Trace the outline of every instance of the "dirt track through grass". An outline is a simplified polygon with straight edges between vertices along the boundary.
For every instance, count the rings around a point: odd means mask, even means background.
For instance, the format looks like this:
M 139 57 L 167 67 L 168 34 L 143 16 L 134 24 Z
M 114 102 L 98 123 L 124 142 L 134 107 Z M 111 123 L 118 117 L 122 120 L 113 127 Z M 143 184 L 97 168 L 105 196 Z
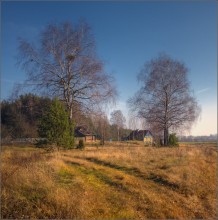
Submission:
M 150 191 L 150 188 L 154 188 L 154 186 L 149 186 L 148 182 L 147 184 L 140 179 L 135 179 L 136 176 L 132 175 L 128 176 L 120 169 L 116 170 L 112 167 L 106 167 L 101 164 L 95 164 L 88 162 L 88 163 L 81 158 L 76 158 L 77 162 L 73 161 L 74 159 L 65 161 L 66 163 L 86 176 L 91 176 L 95 178 L 99 182 L 100 180 L 101 187 L 99 188 L 104 188 L 103 194 L 105 190 L 105 184 L 109 187 L 108 191 L 121 195 L 118 197 L 121 198 L 121 203 L 123 202 L 122 198 L 126 198 L 127 200 L 131 200 L 131 207 L 138 211 L 138 215 L 142 218 L 147 216 L 147 212 L 149 209 L 150 215 L 155 216 L 157 210 L 151 207 L 156 205 L 150 195 L 147 195 L 146 190 Z M 119 208 L 121 205 L 119 200 L 117 200 L 116 204 Z M 157 193 L 159 193 L 159 189 L 157 187 L 157 192 L 154 191 L 153 194 L 155 193 L 157 197 Z M 114 202 L 112 200 L 112 205 Z M 87 183 L 90 184 L 90 182 Z
M 103 161 L 96 158 L 85 158 L 85 160 L 87 160 L 97 164 L 115 169 L 116 169 L 125 173 L 129 175 L 131 175 L 142 179 L 146 181 L 150 180 L 156 183 L 174 190 L 178 190 L 179 188 L 179 186 L 177 184 L 173 183 L 171 183 L 163 178 L 163 177 L 155 175 L 154 173 L 149 173 L 151 174 L 147 175 L 146 174 L 141 172 L 138 168 L 130 167 L 119 166 L 119 165 L 108 163 L 110 162 Z
M 37 219 L 42 218 L 59 219 L 63 218 L 98 219 L 115 219 L 119 218 L 126 219 L 166 219 L 171 218 L 184 219 L 191 218 L 216 219 L 216 164 L 217 150 L 212 145 L 199 148 L 195 146 L 186 146 L 174 149 L 168 148 L 118 147 L 106 147 L 102 148 L 88 147 L 83 151 L 77 150 L 48 153 L 41 152 L 34 149 L 26 151 L 10 149 L 3 152 L 2 180 L 2 218 L 33 218 Z

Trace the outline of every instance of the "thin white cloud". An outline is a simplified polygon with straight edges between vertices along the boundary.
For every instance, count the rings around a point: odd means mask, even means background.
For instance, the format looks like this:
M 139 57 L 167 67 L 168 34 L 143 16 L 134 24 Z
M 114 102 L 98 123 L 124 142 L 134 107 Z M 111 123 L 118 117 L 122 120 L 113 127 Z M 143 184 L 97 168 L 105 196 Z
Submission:
M 203 93 L 208 91 L 209 90 L 211 89 L 209 88 L 205 88 L 200 90 L 199 90 L 195 93 L 198 94 Z

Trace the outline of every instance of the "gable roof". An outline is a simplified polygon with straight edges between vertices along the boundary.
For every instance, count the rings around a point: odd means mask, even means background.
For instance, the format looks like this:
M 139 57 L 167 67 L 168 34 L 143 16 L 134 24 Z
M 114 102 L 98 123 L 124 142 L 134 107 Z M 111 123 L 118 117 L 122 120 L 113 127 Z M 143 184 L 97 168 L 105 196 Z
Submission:
M 75 128 L 74 133 L 75 137 L 80 137 L 91 136 L 89 135 L 94 136 L 94 134 L 90 133 L 86 128 L 82 126 L 79 126 Z
M 137 129 L 137 130 L 132 131 L 127 138 L 132 138 L 138 136 L 152 136 L 152 133 L 148 130 L 141 130 Z

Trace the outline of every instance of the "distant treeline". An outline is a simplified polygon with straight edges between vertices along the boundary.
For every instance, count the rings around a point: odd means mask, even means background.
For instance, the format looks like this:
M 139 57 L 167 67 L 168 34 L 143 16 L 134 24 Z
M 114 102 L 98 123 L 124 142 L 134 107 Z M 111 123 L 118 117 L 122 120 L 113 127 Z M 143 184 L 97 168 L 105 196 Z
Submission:
M 212 136 L 212 134 L 208 136 L 179 136 L 178 138 L 180 142 L 213 142 L 217 141 L 217 134 L 213 134 Z
M 14 100 L 3 100 L 1 103 L 1 138 L 5 139 L 32 138 L 38 138 L 39 136 L 37 130 L 39 121 L 42 116 L 50 107 L 52 102 L 52 98 L 38 96 L 34 94 L 29 93 L 29 94 L 22 95 L 18 98 Z M 76 126 L 84 126 L 91 132 L 96 135 L 98 139 L 101 139 L 102 133 L 103 131 L 105 140 L 117 140 L 117 126 L 109 124 L 109 119 L 106 117 L 99 116 L 99 114 L 90 114 L 79 111 L 74 117 Z M 127 136 L 132 131 L 128 129 L 122 128 L 121 131 L 121 137 Z

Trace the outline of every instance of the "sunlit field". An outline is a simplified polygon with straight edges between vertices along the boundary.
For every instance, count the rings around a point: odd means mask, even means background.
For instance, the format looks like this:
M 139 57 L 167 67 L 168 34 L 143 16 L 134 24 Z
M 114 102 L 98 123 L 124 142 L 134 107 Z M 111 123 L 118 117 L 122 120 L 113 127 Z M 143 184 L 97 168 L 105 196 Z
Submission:
M 108 143 L 104 146 L 86 146 L 85 150 L 66 150 L 50 152 L 32 147 L 26 147 L 6 146 L 2 147 L 1 186 L 1 218 L 8 219 L 46 219 L 74 219 L 115 219 L 119 218 L 132 219 L 185 219 L 191 218 L 198 219 L 216 219 L 216 184 L 217 162 L 217 151 L 215 143 L 206 144 L 204 143 L 191 145 L 182 143 L 179 148 L 166 148 L 144 147 L 139 141 L 130 143 L 120 143 L 114 144 Z

